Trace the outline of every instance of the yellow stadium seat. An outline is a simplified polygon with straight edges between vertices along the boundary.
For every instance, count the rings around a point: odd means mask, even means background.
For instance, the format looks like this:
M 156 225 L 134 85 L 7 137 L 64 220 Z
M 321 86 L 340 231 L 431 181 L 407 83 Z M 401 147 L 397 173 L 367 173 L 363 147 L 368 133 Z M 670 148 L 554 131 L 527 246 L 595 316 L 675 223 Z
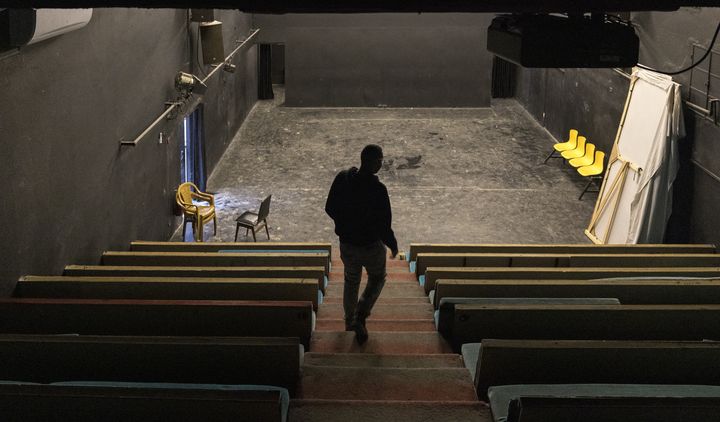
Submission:
M 550 158 L 560 158 L 554 153 L 573 149 L 577 147 L 578 131 L 575 129 L 570 129 L 568 141 L 564 142 L 555 143 L 553 146 L 553 150 L 550 155 L 548 155 L 544 161 L 545 164 Z
M 582 157 L 576 158 L 569 160 L 569 164 L 577 168 L 593 164 L 595 156 L 595 145 L 591 143 L 586 143 L 586 149 L 585 153 Z
M 214 202 L 214 196 L 210 194 L 200 191 L 196 185 L 190 182 L 185 182 L 179 186 L 176 195 L 176 201 L 182 210 L 184 215 L 183 228 L 183 239 L 185 236 L 185 231 L 187 222 L 192 222 L 193 232 L 195 241 L 203 242 L 203 228 L 204 224 L 212 219 L 214 226 L 214 234 L 217 234 L 217 226 Z
M 568 150 L 561 152 L 562 157 L 569 160 L 570 159 L 577 158 L 581 157 L 585 155 L 586 145 L 586 138 L 583 136 L 578 136 L 577 141 L 577 145 L 574 149 Z
M 583 195 L 588 192 L 597 192 L 600 190 L 589 190 L 592 183 L 602 179 L 602 174 L 604 170 L 604 163 L 605 153 L 601 151 L 596 151 L 595 154 L 593 163 L 589 165 L 577 168 L 578 173 L 585 177 L 589 177 L 589 180 L 579 198 L 582 199 Z

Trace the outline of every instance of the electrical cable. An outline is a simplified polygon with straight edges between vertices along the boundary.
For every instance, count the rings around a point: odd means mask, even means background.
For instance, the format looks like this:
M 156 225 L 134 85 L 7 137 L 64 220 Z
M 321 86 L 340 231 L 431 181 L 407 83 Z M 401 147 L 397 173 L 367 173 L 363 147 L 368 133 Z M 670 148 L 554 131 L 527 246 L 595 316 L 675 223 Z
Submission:
M 638 64 L 637 65 L 639 68 L 656 72 L 661 73 L 667 75 L 677 75 L 685 72 L 697 66 L 701 63 L 708 57 L 712 50 L 712 48 L 715 43 L 717 37 L 720 32 L 720 23 L 719 23 L 704 55 L 696 62 L 692 64 L 688 67 L 677 71 L 662 71 Z

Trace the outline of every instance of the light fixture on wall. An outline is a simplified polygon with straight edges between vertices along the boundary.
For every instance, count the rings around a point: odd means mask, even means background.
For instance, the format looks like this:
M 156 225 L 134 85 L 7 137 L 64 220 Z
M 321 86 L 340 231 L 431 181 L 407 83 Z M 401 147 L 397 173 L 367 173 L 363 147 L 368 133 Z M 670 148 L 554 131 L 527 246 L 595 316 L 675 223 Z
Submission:
M 225 62 L 223 68 L 224 71 L 230 73 L 234 73 L 236 69 L 236 65 L 232 64 L 228 61 L 229 62 Z
M 207 86 L 199 78 L 192 74 L 186 73 L 181 71 L 176 75 L 175 80 L 175 88 L 185 97 L 189 96 L 192 93 L 202 95 L 206 92 Z

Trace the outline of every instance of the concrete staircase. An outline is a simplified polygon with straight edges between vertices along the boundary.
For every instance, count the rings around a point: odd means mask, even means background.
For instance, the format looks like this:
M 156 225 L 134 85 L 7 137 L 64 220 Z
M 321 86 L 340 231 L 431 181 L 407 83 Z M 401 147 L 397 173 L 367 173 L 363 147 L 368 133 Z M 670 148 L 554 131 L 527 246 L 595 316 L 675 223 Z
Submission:
M 311 342 L 310 352 L 306 353 L 298 395 L 291 403 L 289 418 L 291 422 L 317 422 L 340 421 L 344 422 L 388 420 L 394 422 L 442 421 L 455 422 L 475 421 L 490 422 L 491 418 L 488 408 L 477 400 L 469 374 L 459 355 L 453 354 L 448 344 L 435 330 L 432 307 L 404 261 L 389 259 L 387 283 L 367 323 L 370 338 L 362 347 L 356 343 L 354 332 L 345 332 L 342 309 L 343 263 L 338 259 L 333 261 L 330 282 L 324 304 L 319 307 L 317 326 Z M 360 291 L 366 286 L 363 279 Z

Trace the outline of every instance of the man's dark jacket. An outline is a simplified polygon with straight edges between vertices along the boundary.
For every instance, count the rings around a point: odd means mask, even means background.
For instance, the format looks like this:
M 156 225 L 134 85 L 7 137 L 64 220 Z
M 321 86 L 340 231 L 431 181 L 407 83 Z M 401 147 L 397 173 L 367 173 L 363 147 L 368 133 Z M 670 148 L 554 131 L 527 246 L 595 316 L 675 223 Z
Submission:
M 347 170 L 342 171 L 335 177 L 328 196 L 325 209 L 327 213 L 335 222 L 335 231 L 341 242 L 361 246 L 367 245 L 380 240 L 394 252 L 397 252 L 397 242 L 393 231 L 391 227 L 392 217 L 390 202 L 387 190 L 384 184 L 380 182 L 377 176 L 360 173 L 355 166 Z

